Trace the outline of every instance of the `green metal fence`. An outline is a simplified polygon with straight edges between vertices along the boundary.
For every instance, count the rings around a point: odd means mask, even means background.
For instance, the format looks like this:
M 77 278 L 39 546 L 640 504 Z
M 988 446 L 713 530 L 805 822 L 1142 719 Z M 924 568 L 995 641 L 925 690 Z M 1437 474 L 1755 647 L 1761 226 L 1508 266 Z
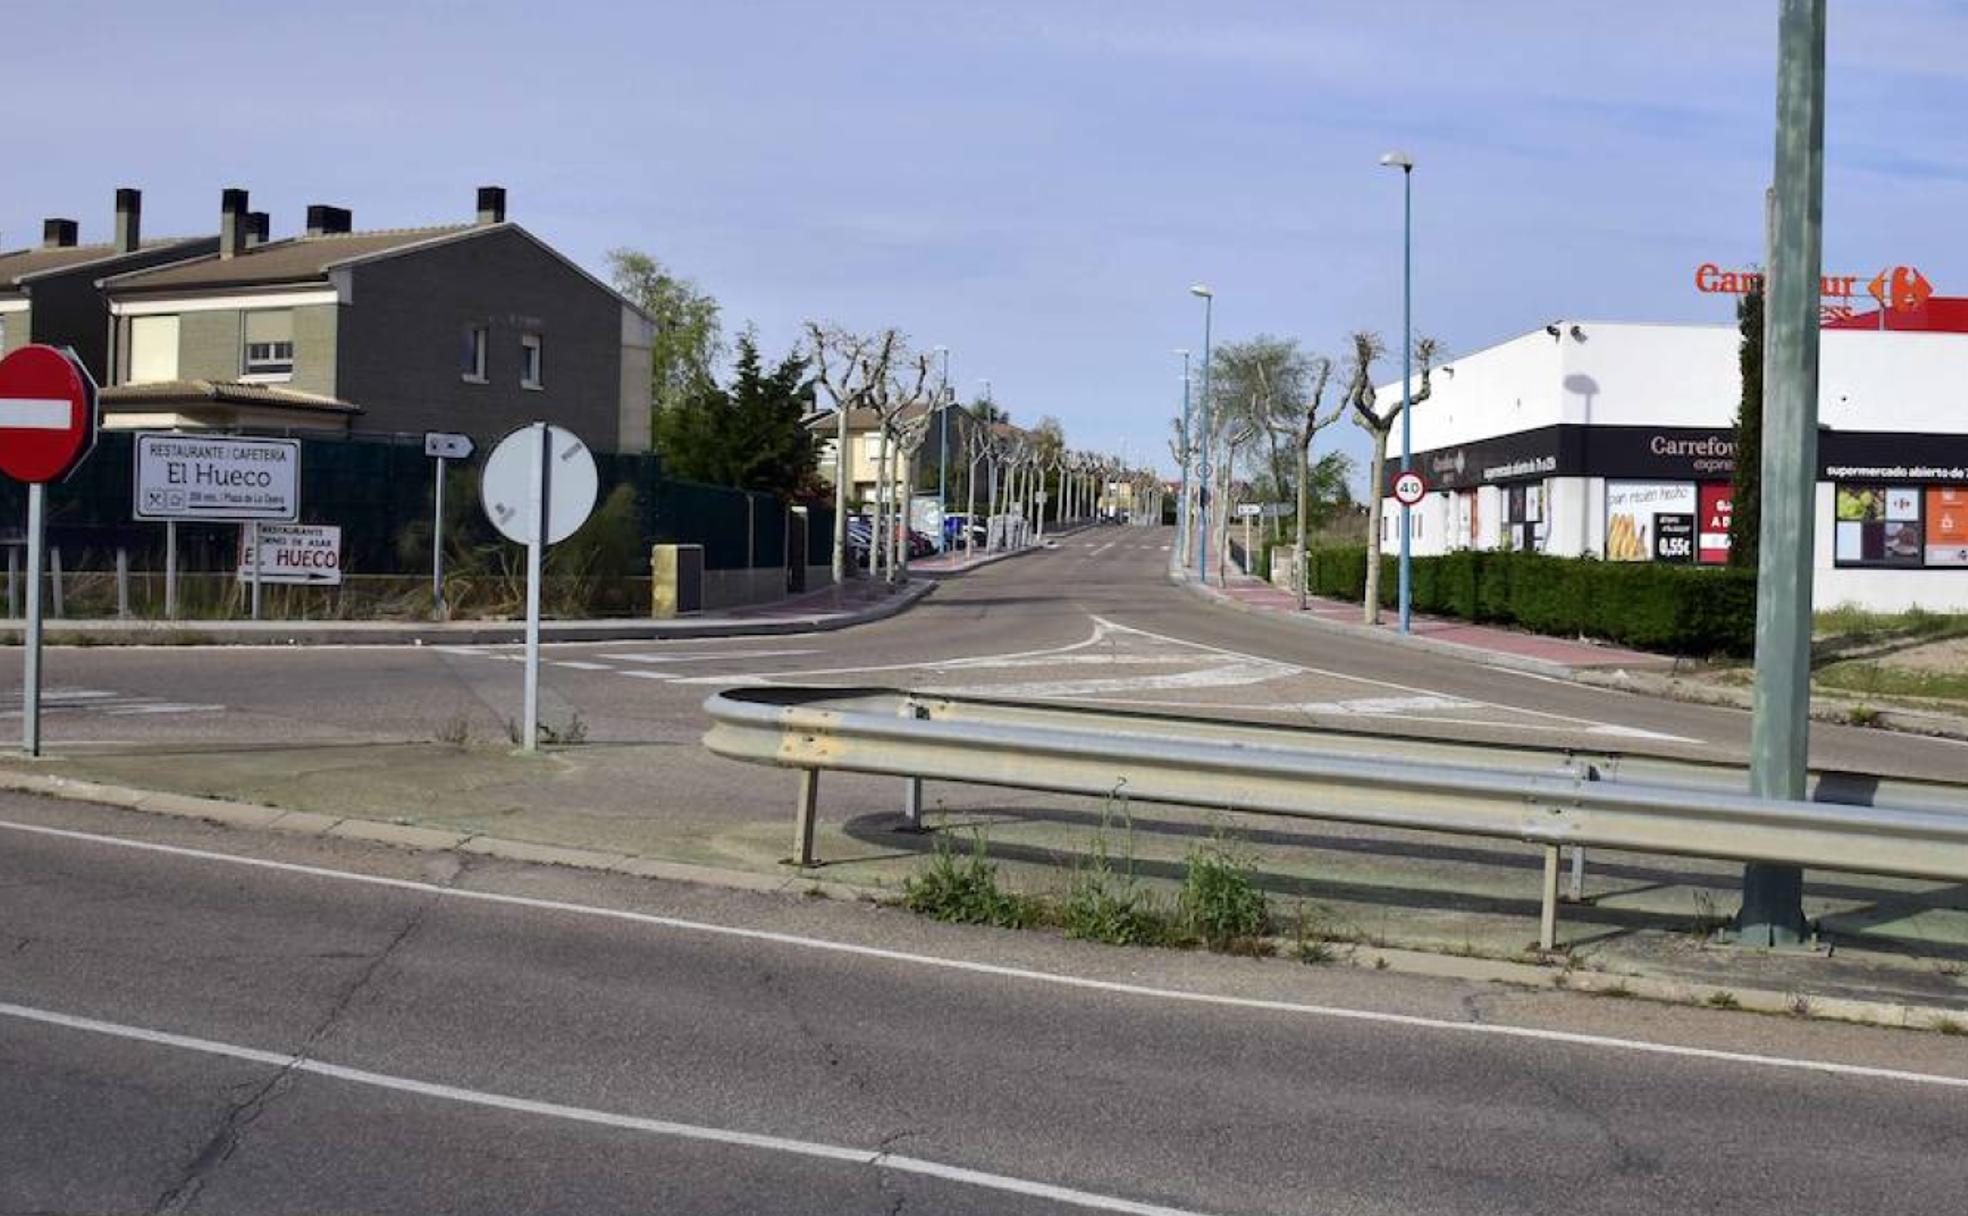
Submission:
M 602 553 L 610 575 L 647 577 L 649 548 L 656 543 L 702 544 L 707 570 L 784 566 L 791 527 L 788 507 L 771 495 L 666 478 L 658 455 L 596 454 L 600 483 L 596 514 L 565 546 Z M 301 440 L 301 522 L 341 526 L 344 571 L 366 575 L 415 575 L 429 570 L 435 462 L 423 454 L 421 436 L 395 439 Z M 120 549 L 136 571 L 162 569 L 166 530 L 161 523 L 136 523 L 132 517 L 134 435 L 103 433 L 93 452 L 68 480 L 49 489 L 49 543 L 60 548 L 68 570 L 111 570 Z M 448 462 L 445 529 L 447 555 L 491 551 L 502 543 L 478 507 L 477 462 Z M 181 524 L 178 529 L 179 569 L 191 572 L 229 572 L 240 548 L 237 525 Z M 20 543 L 25 515 L 25 488 L 0 480 L 0 542 Z M 807 562 L 821 566 L 831 560 L 832 511 L 815 507 L 809 519 Z

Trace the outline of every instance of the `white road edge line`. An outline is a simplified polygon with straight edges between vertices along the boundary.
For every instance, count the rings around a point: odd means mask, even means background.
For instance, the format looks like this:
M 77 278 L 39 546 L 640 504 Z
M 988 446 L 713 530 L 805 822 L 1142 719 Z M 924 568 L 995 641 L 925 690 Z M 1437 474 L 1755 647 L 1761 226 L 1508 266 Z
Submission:
M 1154 987 L 911 952 L 541 898 L 457 889 L 423 882 L 123 838 L 82 831 L 0 820 L 0 830 L 100 844 L 107 846 L 414 892 L 425 896 L 551 911 L 995 977 L 1145 998 L 1431 1030 L 1468 1035 L 1520 1039 L 1672 1057 L 1968 1090 L 1968 1077 L 1665 1043 L 1535 1027 L 1468 1022 L 1418 1015 Z
M 0 1016 L 56 1027 L 245 1061 L 285 1070 L 468 1105 L 684 1139 L 779 1152 L 925 1176 L 1092 1209 L 1146 1216 L 1200 1216 L 1188 1210 L 1155 1205 L 886 1152 L 623 1114 L 465 1088 L 317 1061 L 313 1059 L 9 1003 L 0 1002 Z

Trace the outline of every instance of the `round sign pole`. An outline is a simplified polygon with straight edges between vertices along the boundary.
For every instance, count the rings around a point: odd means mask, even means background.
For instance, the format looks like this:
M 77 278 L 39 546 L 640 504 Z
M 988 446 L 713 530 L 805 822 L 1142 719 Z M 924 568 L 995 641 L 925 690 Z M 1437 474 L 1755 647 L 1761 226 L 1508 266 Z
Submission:
M 536 463 L 528 494 L 531 522 L 528 541 L 527 568 L 528 572 L 524 699 L 523 749 L 530 752 L 538 749 L 538 701 L 540 658 L 540 624 L 544 550 L 550 530 L 548 516 L 551 500 L 550 429 L 546 423 L 535 424 Z

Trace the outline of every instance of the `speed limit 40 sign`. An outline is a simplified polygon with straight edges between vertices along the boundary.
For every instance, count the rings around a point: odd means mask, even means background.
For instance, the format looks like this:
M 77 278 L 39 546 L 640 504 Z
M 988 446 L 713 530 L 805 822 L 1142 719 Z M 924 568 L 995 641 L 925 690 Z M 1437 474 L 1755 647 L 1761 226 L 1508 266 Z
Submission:
M 1427 491 L 1426 483 L 1421 474 L 1410 470 L 1397 475 L 1393 483 L 1393 495 L 1402 505 L 1411 507 L 1417 505 L 1423 498 Z

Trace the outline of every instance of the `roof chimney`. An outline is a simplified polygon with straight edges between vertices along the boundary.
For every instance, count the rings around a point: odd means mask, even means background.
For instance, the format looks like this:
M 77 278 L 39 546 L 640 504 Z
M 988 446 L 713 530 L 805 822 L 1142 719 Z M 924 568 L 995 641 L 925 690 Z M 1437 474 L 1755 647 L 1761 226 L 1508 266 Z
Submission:
M 120 253 L 130 253 L 138 250 L 141 243 L 141 192 L 137 188 L 118 188 L 115 197 L 115 219 L 114 232 L 115 252 Z
M 75 220 L 62 218 L 49 218 L 44 221 L 43 249 L 69 248 L 76 246 L 78 238 L 78 225 Z
M 246 190 L 237 188 L 227 188 L 222 190 L 219 255 L 221 259 L 230 259 L 244 251 L 250 222 L 248 218 L 248 195 Z
M 506 222 L 506 189 L 498 186 L 483 186 L 477 190 L 477 222 L 481 225 L 490 225 Z
M 270 214 L 262 211 L 248 212 L 246 246 L 250 249 L 266 243 L 270 236 Z
M 343 208 L 320 204 L 311 204 L 307 209 L 307 235 L 315 236 L 346 234 L 352 231 L 352 212 Z

